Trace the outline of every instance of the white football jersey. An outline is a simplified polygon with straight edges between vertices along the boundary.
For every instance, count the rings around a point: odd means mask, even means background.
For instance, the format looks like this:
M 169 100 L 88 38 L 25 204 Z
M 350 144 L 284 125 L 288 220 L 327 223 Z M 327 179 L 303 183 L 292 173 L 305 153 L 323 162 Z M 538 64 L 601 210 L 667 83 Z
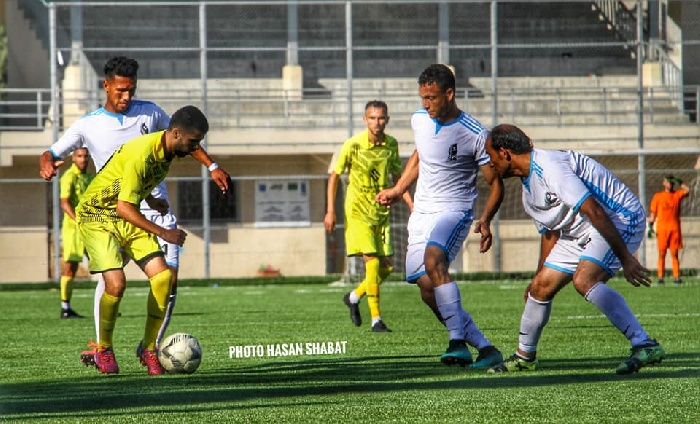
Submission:
M 60 159 L 78 148 L 87 148 L 95 164 L 98 173 L 115 151 L 122 145 L 128 141 L 142 135 L 166 129 L 169 125 L 170 117 L 156 103 L 140 100 L 132 100 L 129 107 L 123 114 L 111 113 L 102 107 L 81 117 L 70 126 L 59 139 L 49 150 L 55 158 Z M 151 193 L 153 197 L 168 200 L 166 185 L 163 180 Z M 145 214 L 160 214 L 153 210 L 143 201 L 140 206 L 141 212 Z
M 525 210 L 532 217 L 539 232 L 543 233 L 549 230 L 562 231 L 562 235 L 577 238 L 584 235 L 590 227 L 590 220 L 579 211 L 580 205 L 591 195 L 603 208 L 624 239 L 629 238 L 630 234 L 626 234 L 638 227 L 639 223 L 646 220 L 645 211 L 639 200 L 630 189 L 602 165 L 590 157 L 574 151 L 544 150 L 534 149 L 531 156 L 529 177 L 522 179 L 522 199 Z
M 485 142 L 488 132 L 485 127 L 469 114 L 462 112 L 459 118 L 451 122 L 443 124 L 432 118 L 422 109 L 414 113 L 411 120 L 415 144 L 420 158 L 419 173 L 414 200 L 414 210 L 423 213 L 432 213 L 446 211 L 463 211 L 472 209 L 477 197 L 476 179 L 479 167 L 491 161 L 485 150 Z

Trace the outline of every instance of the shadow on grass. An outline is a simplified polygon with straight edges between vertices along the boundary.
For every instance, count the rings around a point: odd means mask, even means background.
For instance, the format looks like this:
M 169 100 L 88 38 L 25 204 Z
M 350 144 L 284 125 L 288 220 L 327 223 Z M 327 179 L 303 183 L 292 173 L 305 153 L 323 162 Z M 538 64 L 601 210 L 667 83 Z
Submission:
M 125 415 L 124 409 L 144 408 L 146 412 L 209 411 L 297 405 L 301 396 L 305 405 L 334 403 L 333 398 L 321 398 L 325 396 L 370 393 L 411 392 L 418 394 L 425 391 L 457 389 L 472 390 L 583 384 L 587 383 L 699 378 L 700 374 L 696 354 L 670 355 L 664 363 L 670 367 L 657 366 L 646 368 L 639 373 L 628 376 L 617 376 L 613 370 L 622 358 L 583 358 L 575 360 L 544 359 L 538 372 L 490 375 L 483 370 L 444 367 L 435 362 L 435 356 L 407 356 L 313 359 L 289 362 L 280 361 L 234 366 L 229 369 L 203 370 L 191 375 L 172 375 L 156 377 L 133 373 L 114 376 L 95 375 L 65 380 L 52 380 L 0 385 L 0 413 L 6 418 L 38 419 L 58 414 L 63 418 L 97 415 L 103 417 Z M 320 396 L 317 400 L 307 396 Z

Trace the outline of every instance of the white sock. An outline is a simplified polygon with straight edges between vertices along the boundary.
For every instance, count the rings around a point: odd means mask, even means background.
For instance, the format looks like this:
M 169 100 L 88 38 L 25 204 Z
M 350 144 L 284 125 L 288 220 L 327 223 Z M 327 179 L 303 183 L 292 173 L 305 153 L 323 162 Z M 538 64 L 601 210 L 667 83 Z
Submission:
M 355 290 L 352 290 L 350 293 L 349 297 L 350 303 L 356 304 L 359 303 L 360 299 L 360 298 L 355 292 Z
M 537 346 L 543 330 L 549 319 L 552 307 L 552 301 L 539 301 L 530 296 L 528 292 L 528 297 L 526 303 L 521 319 L 520 327 L 518 348 L 523 351 L 528 353 L 535 354 L 537 350 Z
M 492 344 L 484 335 L 475 323 L 472 318 L 470 314 L 466 311 L 462 309 L 462 319 L 464 323 L 464 327 L 463 331 L 465 340 L 467 344 L 479 350 L 480 350 L 487 346 L 491 346 Z
M 434 289 L 436 303 L 449 333 L 450 340 L 465 340 L 464 329 L 465 327 L 463 311 L 461 303 L 461 296 L 457 285 L 455 281 L 439 286 Z
M 381 321 L 381 317 L 376 317 L 378 318 L 372 318 L 372 325 L 373 327 L 376 323 Z
M 61 305 L 64 310 L 70 309 L 70 302 L 62 301 L 61 300 Z
M 624 299 L 617 291 L 600 281 L 590 289 L 585 295 L 585 299 L 596 306 L 610 321 L 630 342 L 633 347 L 643 345 L 647 343 L 651 340 L 649 336 L 644 330 Z
M 105 291 L 105 283 L 103 275 L 100 273 L 98 276 L 98 280 L 95 291 L 94 300 L 94 320 L 96 335 L 96 342 L 99 343 L 100 314 L 100 302 L 102 295 Z

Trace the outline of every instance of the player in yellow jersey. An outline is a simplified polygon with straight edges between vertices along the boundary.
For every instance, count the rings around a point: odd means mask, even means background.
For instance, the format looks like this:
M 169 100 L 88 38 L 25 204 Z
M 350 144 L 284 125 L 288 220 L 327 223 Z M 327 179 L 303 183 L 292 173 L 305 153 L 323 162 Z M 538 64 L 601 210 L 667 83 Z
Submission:
M 156 202 L 150 193 L 165 178 L 174 157 L 183 157 L 200 148 L 199 144 L 208 131 L 208 121 L 202 112 L 194 106 L 185 106 L 174 113 L 166 130 L 147 134 L 132 140 L 119 147 L 97 175 L 82 197 L 76 211 L 78 225 L 89 255 L 91 273 L 102 273 L 105 281 L 105 290 L 100 300 L 99 345 L 95 353 L 95 365 L 100 372 L 110 374 L 120 372 L 113 350 L 113 333 L 118 315 L 119 304 L 126 288 L 122 251 L 142 269 L 149 279 L 150 287 L 147 304 L 147 318 L 139 356 L 142 365 L 146 366 L 150 375 L 164 374 L 164 370 L 157 359 L 156 339 L 165 315 L 170 291 L 172 272 L 167 265 L 157 239 L 182 246 L 187 234 L 179 228 L 164 228 L 148 220 L 139 210 L 140 201 L 146 200 L 152 208 L 166 213 L 169 206 L 161 199 Z
M 72 294 L 73 283 L 79 263 L 83 260 L 85 253 L 85 247 L 79 233 L 76 221 L 75 210 L 80 197 L 86 190 L 94 175 L 87 172 L 89 158 L 88 149 L 80 148 L 72 152 L 72 166 L 60 177 L 60 206 L 64 213 L 62 224 L 62 240 L 64 267 L 60 281 L 61 319 L 80 318 L 84 317 L 72 310 L 70 302 Z
M 362 256 L 365 264 L 365 278 L 358 287 L 344 296 L 343 301 L 349 307 L 351 320 L 356 326 L 360 326 L 362 321 L 359 306 L 360 299 L 366 294 L 372 322 L 372 332 L 391 332 L 382 320 L 379 304 L 379 286 L 393 270 L 391 258 L 393 254 L 388 208 L 380 205 L 375 201 L 376 194 L 390 185 L 390 175 L 397 181 L 400 176 L 402 168 L 396 139 L 384 132 L 389 120 L 386 102 L 375 100 L 367 103 L 363 119 L 368 129 L 348 139 L 343 145 L 338 158 L 328 179 L 327 194 L 327 206 L 324 224 L 328 233 L 334 230 L 336 222 L 335 203 L 339 176 L 347 170 L 349 179 L 345 200 L 345 233 L 346 255 L 351 256 Z M 412 199 L 406 191 L 403 198 L 412 210 Z

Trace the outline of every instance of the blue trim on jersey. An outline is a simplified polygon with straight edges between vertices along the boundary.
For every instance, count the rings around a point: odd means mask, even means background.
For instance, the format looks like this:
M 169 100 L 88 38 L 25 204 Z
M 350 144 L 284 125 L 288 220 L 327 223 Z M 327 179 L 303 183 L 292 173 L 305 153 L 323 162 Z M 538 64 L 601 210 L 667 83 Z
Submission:
M 406 277 L 406 281 L 411 284 L 416 284 L 418 279 L 422 276 L 425 275 L 426 275 L 426 271 L 422 271 L 415 274 Z
M 534 155 L 534 150 L 531 154 L 530 169 L 531 175 L 533 171 L 540 178 L 544 177 L 543 176 L 543 169 L 540 165 L 535 162 L 533 157 Z
M 473 134 L 478 135 L 485 130 L 484 126 L 472 117 L 464 112 L 462 112 L 458 120 L 464 126 L 470 130 Z
M 545 233 L 550 230 L 546 229 L 548 228 L 544 228 L 540 230 L 538 230 L 538 232 L 540 235 Z
M 612 276 L 614 275 L 614 272 L 604 263 L 595 258 L 594 258 L 587 256 L 583 256 L 583 255 L 579 257 L 579 260 L 586 260 L 594 263 L 598 265 L 602 268 L 603 268 L 605 272 Z M 610 252 L 605 255 L 605 259 L 604 259 L 607 263 L 609 255 Z
M 62 158 L 56 155 L 56 154 L 51 147 L 47 150 L 52 154 L 53 159 L 57 160 L 61 160 Z
M 544 264 L 544 266 L 546 266 L 552 269 L 572 275 L 574 274 L 574 272 L 569 270 L 550 263 L 545 261 Z
M 112 117 L 118 120 L 119 124 L 123 124 L 124 116 L 124 114 L 120 114 L 107 111 L 104 107 L 100 107 L 100 108 L 85 115 L 83 116 L 86 117 L 91 116 L 104 115 Z
M 574 205 L 573 210 L 574 212 L 578 212 L 582 203 L 593 194 L 589 192 L 588 192 Z

